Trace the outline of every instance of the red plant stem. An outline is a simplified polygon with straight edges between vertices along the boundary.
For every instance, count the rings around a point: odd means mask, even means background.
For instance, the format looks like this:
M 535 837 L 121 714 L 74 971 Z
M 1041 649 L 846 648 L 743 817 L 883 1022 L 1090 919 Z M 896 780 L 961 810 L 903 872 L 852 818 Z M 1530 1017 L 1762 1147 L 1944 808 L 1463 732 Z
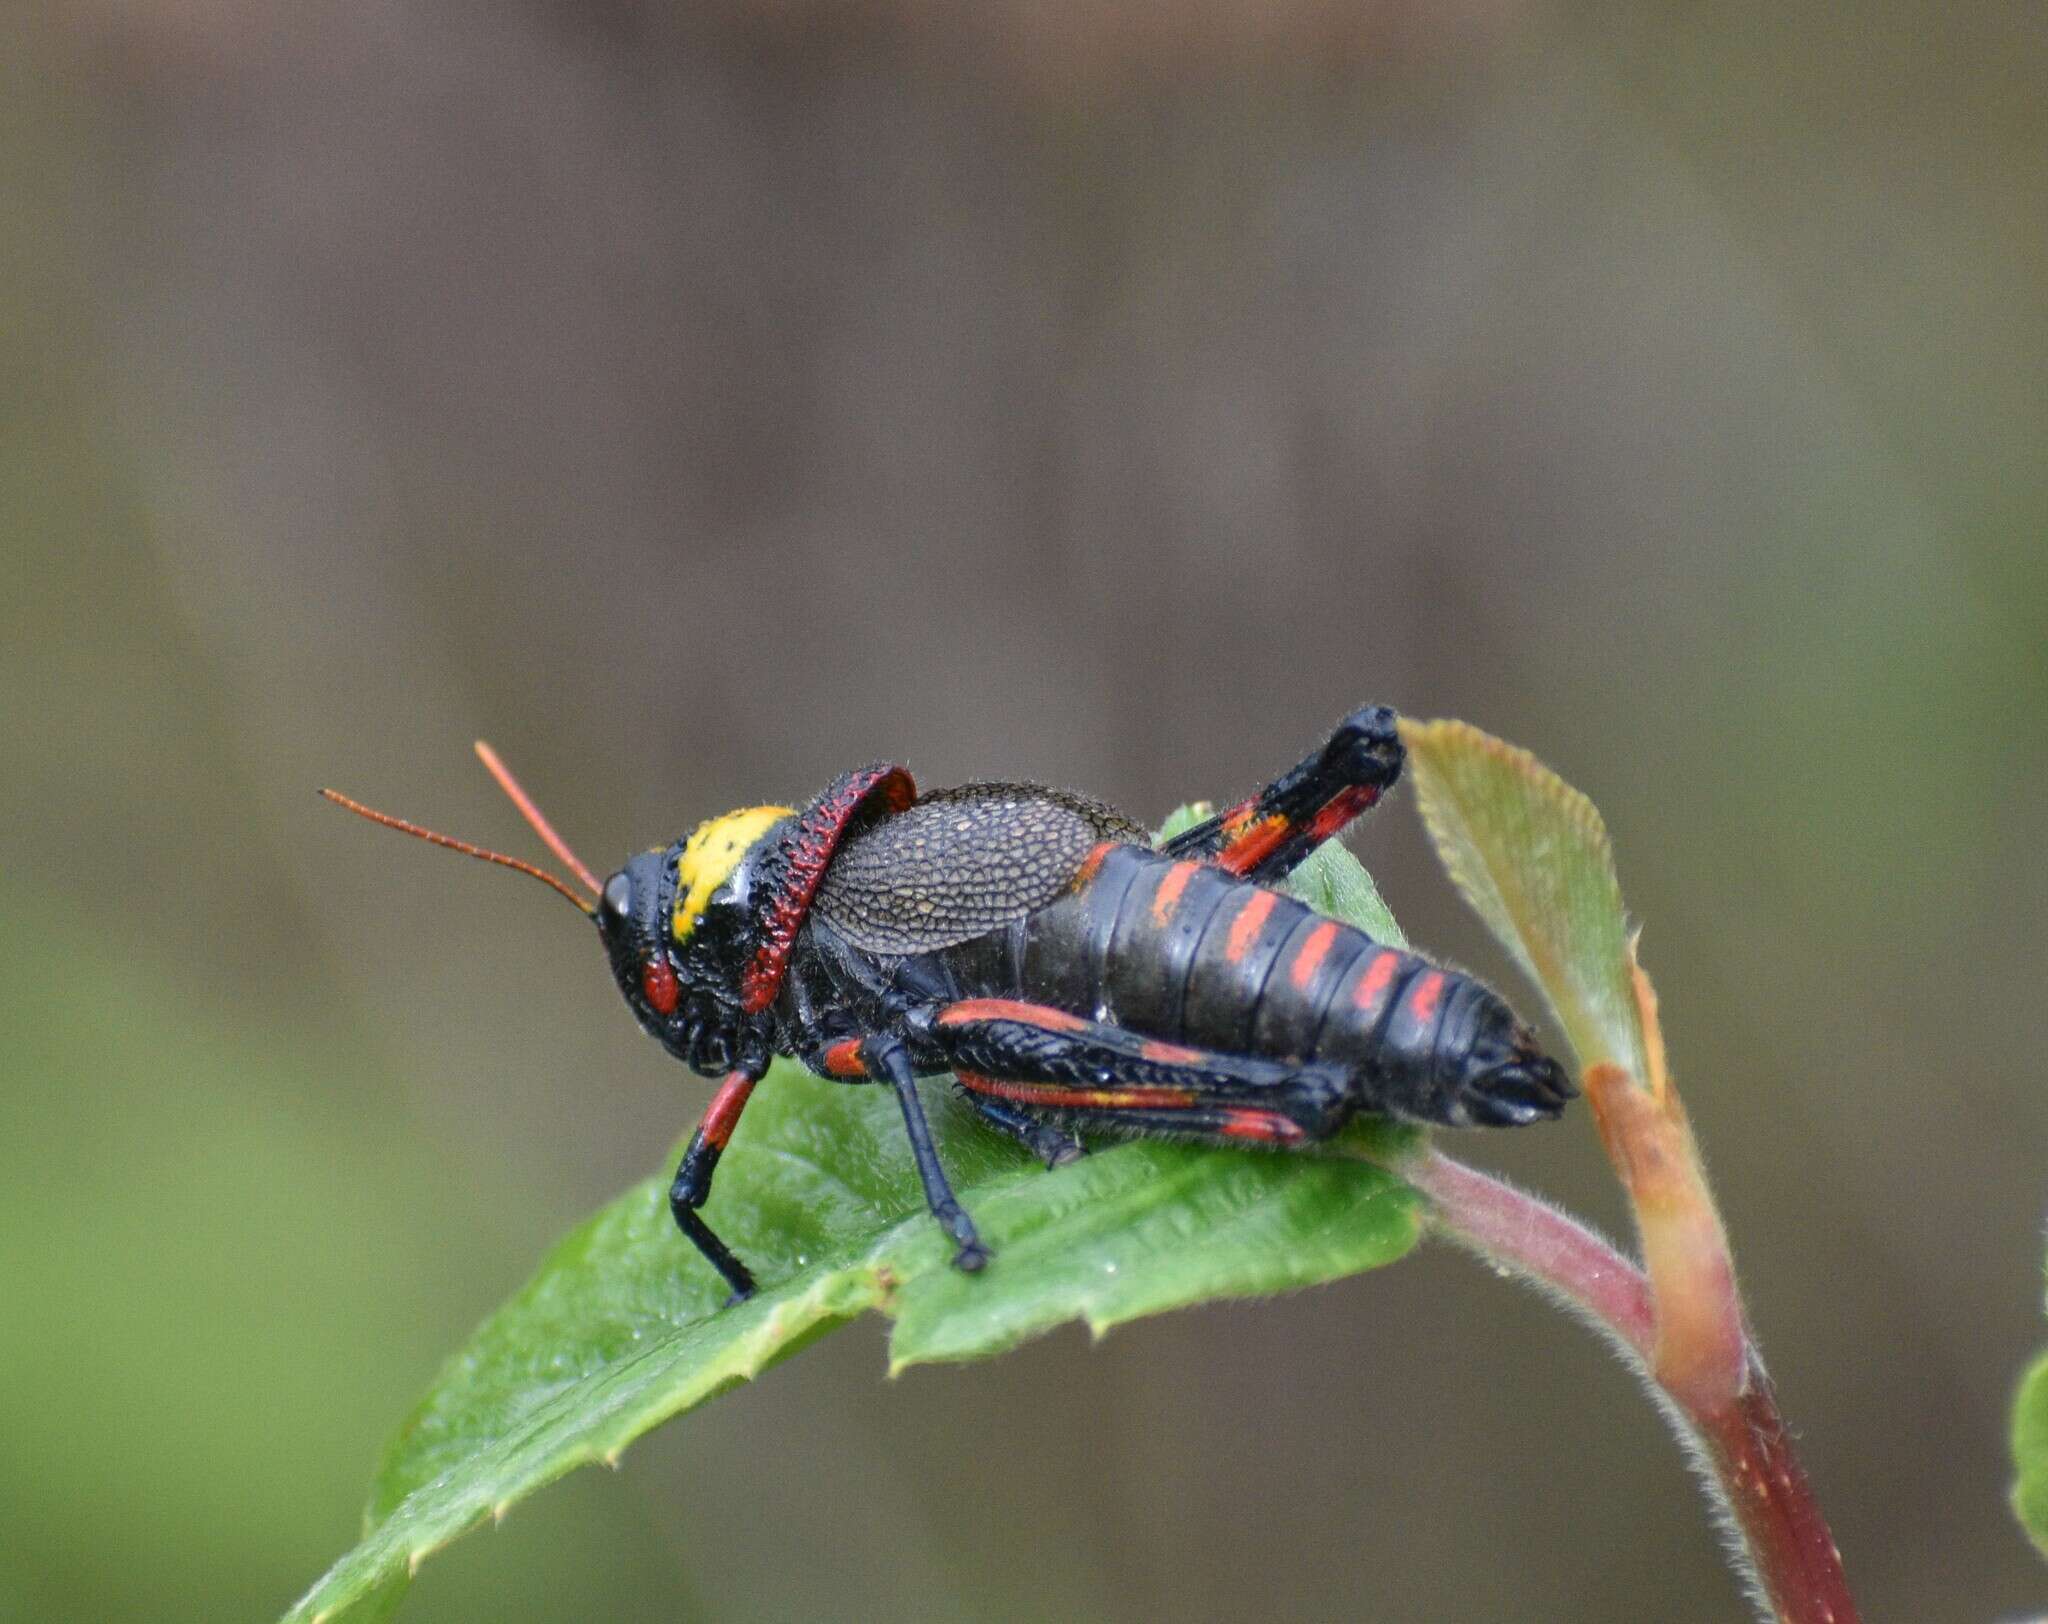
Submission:
M 1557 1293 L 1618 1337 L 1647 1368 L 1655 1337 L 1655 1311 L 1644 1271 L 1594 1231 L 1521 1190 L 1430 1149 L 1395 1169 L 1405 1181 L 1430 1199 L 1438 1222 L 1451 1236 L 1490 1259 Z
M 1847 1586 L 1842 1561 L 1779 1412 L 1772 1384 L 1752 1349 L 1744 1392 L 1717 1413 L 1687 1417 L 1699 1432 L 1726 1501 L 1746 1539 L 1757 1578 L 1778 1618 L 1801 1624 L 1856 1624 L 1859 1614 Z
M 1726 1403 L 1702 1410 L 1659 1381 L 1676 1414 L 1692 1432 L 1715 1492 L 1744 1538 L 1751 1576 L 1782 1624 L 1856 1624 L 1859 1618 L 1836 1548 L 1777 1406 L 1774 1389 L 1745 1335 L 1742 1388 Z M 1523 1191 L 1431 1149 L 1390 1164 L 1389 1168 L 1429 1200 L 1435 1225 L 1450 1237 L 1559 1297 L 1607 1331 L 1644 1375 L 1656 1382 L 1656 1308 L 1650 1281 L 1640 1267 L 1595 1232 Z

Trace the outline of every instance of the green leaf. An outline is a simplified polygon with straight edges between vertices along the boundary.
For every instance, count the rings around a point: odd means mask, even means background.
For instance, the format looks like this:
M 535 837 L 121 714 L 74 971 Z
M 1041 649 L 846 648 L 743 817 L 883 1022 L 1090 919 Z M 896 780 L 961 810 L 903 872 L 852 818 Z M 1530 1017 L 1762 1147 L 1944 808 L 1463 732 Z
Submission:
M 1318 911 L 1354 923 L 1381 944 L 1406 950 L 1411 946 L 1385 903 L 1370 873 L 1335 840 L 1325 842 L 1298 867 L 1287 888 Z
M 1214 811 L 1213 802 L 1197 801 L 1183 804 L 1167 817 L 1161 825 L 1155 836 L 1156 843 L 1163 844 L 1212 815 Z
M 2044 1556 L 2048 1556 L 2048 1352 L 2038 1357 L 2022 1380 L 2015 1398 L 2011 1429 L 2011 1448 L 2017 1474 L 2011 1492 L 2011 1503 L 2018 1520 Z
M 1404 722 L 1400 724 L 1425 823 L 1448 872 L 1471 905 L 1547 996 L 1584 1069 L 1605 1062 L 1620 1066 L 1641 1085 L 1654 1082 L 1633 976 L 1632 946 L 1607 831 L 1591 802 L 1530 755 L 1460 721 Z
M 451 1360 L 390 1447 L 374 1484 L 366 1535 L 287 1615 L 289 1620 L 386 1617 L 421 1558 L 577 1466 L 616 1459 L 644 1431 L 759 1373 L 850 1318 L 873 1309 L 891 1317 L 890 1367 L 987 1357 L 1072 1319 L 1096 1332 L 1174 1307 L 1302 1287 L 1388 1264 L 1412 1249 L 1419 1235 L 1418 1198 L 1387 1171 L 1351 1156 L 1282 1156 L 1144 1142 L 1113 1145 L 1051 1173 L 933 1087 L 930 1100 L 944 1163 L 996 1256 L 984 1273 L 967 1277 L 949 1267 L 950 1246 L 927 1215 L 894 1102 L 884 1090 L 828 1083 L 785 1063 L 763 1080 L 724 1159 L 706 1216 L 765 1283 L 750 1302 L 721 1309 L 724 1287 L 675 1231 L 666 1207 L 667 1173 L 635 1186 L 561 1241 L 525 1288 L 489 1319 Z M 1303 883 L 1379 936 L 1391 929 L 1369 877 L 1333 841 Z M 1373 1124 L 1353 1132 L 1383 1158 L 1413 1142 L 1413 1132 Z

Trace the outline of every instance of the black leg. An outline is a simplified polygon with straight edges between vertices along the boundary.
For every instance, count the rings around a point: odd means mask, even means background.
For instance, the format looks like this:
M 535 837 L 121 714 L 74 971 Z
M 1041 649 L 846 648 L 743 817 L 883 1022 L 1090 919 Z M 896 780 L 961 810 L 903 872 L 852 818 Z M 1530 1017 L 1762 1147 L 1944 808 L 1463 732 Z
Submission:
M 1373 805 L 1398 778 L 1405 757 L 1391 708 L 1369 705 L 1348 716 L 1321 748 L 1258 793 L 1166 842 L 1163 849 L 1173 856 L 1203 859 L 1236 874 L 1267 884 L 1280 880 L 1321 843 Z
M 969 1215 L 960 1205 L 941 1166 L 917 1090 L 915 1073 L 906 1047 L 899 1038 L 884 1036 L 868 1038 L 862 1045 L 862 1055 L 869 1075 L 888 1081 L 894 1088 L 930 1211 L 957 1246 L 953 1264 L 965 1272 L 976 1272 L 986 1265 L 989 1256 Z
M 757 1287 L 752 1274 L 707 1225 L 698 1211 L 709 1197 L 713 1173 L 758 1077 L 750 1071 L 740 1070 L 728 1075 L 710 1104 L 678 1168 L 669 1196 L 670 1209 L 676 1224 L 720 1274 L 732 1290 L 728 1305 L 751 1296 Z
M 751 1297 L 757 1288 L 751 1272 L 722 1242 L 694 1208 L 679 1202 L 672 1190 L 671 1210 L 680 1229 L 693 1242 L 700 1252 L 718 1271 L 731 1289 L 725 1306 L 730 1307 Z
M 963 1083 L 959 1085 L 962 1097 L 989 1123 L 1015 1139 L 1043 1161 L 1049 1170 L 1078 1159 L 1087 1152 L 1079 1139 L 1031 1116 L 1026 1112 Z

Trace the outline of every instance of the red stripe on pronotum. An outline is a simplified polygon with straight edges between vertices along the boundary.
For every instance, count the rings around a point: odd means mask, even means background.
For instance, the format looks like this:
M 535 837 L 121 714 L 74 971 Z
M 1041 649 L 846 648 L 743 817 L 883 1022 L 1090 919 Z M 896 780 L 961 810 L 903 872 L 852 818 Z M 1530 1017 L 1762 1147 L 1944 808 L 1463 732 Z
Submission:
M 790 838 L 788 865 L 761 927 L 761 943 L 741 978 L 742 1008 L 751 1015 L 767 1008 L 779 993 L 799 928 L 807 915 L 830 860 L 852 819 L 870 795 L 878 795 L 891 813 L 906 810 L 916 798 L 915 784 L 909 773 L 898 766 L 873 767 L 851 775 L 828 796 L 798 814 L 796 831 Z

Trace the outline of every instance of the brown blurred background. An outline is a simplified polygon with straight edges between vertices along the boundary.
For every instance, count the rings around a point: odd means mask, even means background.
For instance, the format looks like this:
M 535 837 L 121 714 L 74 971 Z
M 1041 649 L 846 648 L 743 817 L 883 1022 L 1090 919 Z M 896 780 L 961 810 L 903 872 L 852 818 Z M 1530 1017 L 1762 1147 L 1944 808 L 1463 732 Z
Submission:
M 735 803 L 805 795 L 850 762 L 901 756 L 929 783 L 1018 774 L 1088 788 L 1145 815 L 1252 785 L 1364 698 L 1470 719 L 1535 749 L 1604 807 L 1768 1355 L 1870 1616 L 1963 1621 L 2039 1606 L 2048 1581 L 2005 1511 L 2004 1406 L 2041 1326 L 2044 746 L 2048 389 L 2048 36 L 2029 5 L 1523 7 L 1512 0 L 920 5 L 91 1 L 15 16 L 0 67 L 0 494 L 9 563 L 0 637 L 0 1618 L 262 1618 L 348 1544 L 375 1454 L 439 1360 L 573 1219 L 651 1169 L 705 1093 L 632 1030 L 588 941 L 531 888 L 375 834 L 315 802 L 322 783 L 518 851 L 531 845 L 467 751 L 488 735 L 599 866 Z M 428 1564 L 410 1618 L 1720 1620 L 1742 1615 L 1674 1446 L 1589 1335 L 1445 1249 L 1376 1277 L 884 1381 L 879 1327 L 850 1330 Z M 1412 935 L 1492 974 L 1503 969 L 1433 867 L 1405 796 L 1356 840 Z M 1619 1207 L 1583 1113 L 1556 1129 L 1462 1147 L 1614 1227 Z

